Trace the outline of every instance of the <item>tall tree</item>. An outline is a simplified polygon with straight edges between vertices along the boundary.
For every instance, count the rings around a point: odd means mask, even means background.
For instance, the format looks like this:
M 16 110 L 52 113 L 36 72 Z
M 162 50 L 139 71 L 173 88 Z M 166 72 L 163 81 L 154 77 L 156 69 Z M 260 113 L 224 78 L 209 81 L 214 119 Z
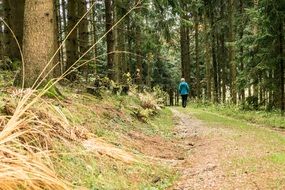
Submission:
M 201 90 L 200 82 L 201 82 L 200 72 L 200 68 L 199 53 L 199 17 L 198 10 L 196 10 L 194 14 L 194 20 L 195 36 L 195 56 L 196 72 L 196 85 L 197 97 L 200 98 Z
M 189 21 L 187 13 L 187 3 L 181 2 L 181 9 L 182 9 L 180 17 L 180 35 L 181 57 L 181 61 L 182 77 L 184 77 L 187 82 L 190 82 L 191 78 L 190 77 L 190 41 L 189 30 L 188 21 Z
M 229 5 L 228 11 L 229 19 L 228 24 L 229 22 L 229 28 L 228 39 L 230 44 L 229 47 L 229 62 L 231 66 L 231 97 L 234 104 L 238 103 L 237 102 L 237 98 L 236 79 L 236 69 L 235 58 L 234 39 L 234 28 L 233 24 L 234 6 L 234 1 L 232 0 L 228 0 L 228 7 Z
M 214 11 L 214 2 L 212 1 L 210 2 L 209 11 L 210 22 L 211 32 L 211 44 L 212 58 L 213 70 L 214 88 L 214 94 L 213 92 L 214 101 L 215 103 L 219 103 L 219 87 L 218 72 L 219 74 L 218 68 L 216 46 L 216 38 L 214 20 L 215 22 Z
M 211 69 L 212 71 L 211 59 L 210 42 L 210 34 L 208 24 L 209 26 L 208 18 L 206 13 L 204 13 L 204 30 L 206 34 L 205 35 L 205 42 L 204 46 L 205 50 L 205 55 L 206 73 L 206 80 L 207 82 L 206 93 L 207 91 L 206 96 L 209 101 L 210 100 L 212 99 L 212 74 Z
M 46 65 L 50 60 L 55 51 L 56 44 L 55 46 L 56 39 L 55 32 L 55 16 L 54 12 L 55 8 L 53 0 L 26 0 L 25 4 L 24 15 L 24 23 L 23 46 L 23 52 L 24 56 L 25 64 L 21 73 L 24 71 L 24 81 L 25 87 L 31 87 L 39 76 L 43 70 L 47 65 L 47 69 L 43 72 L 45 73 L 39 78 L 43 79 L 45 76 L 45 80 L 49 79 L 48 73 L 53 65 L 54 64 Z
M 88 17 L 84 17 L 78 27 L 78 31 L 79 51 L 79 56 L 83 55 L 89 48 L 90 47 L 89 42 L 89 26 Z M 87 1 L 85 0 L 78 0 L 78 18 L 81 18 L 87 11 Z M 88 64 L 86 64 L 79 68 L 80 72 L 81 70 L 86 76 L 87 79 L 88 75 Z M 88 53 L 83 57 L 83 61 L 85 60 L 89 60 L 91 52 L 89 53 Z
M 137 70 L 136 82 L 138 85 L 142 85 L 143 81 L 142 82 L 143 68 L 142 63 L 143 65 L 142 52 L 142 35 L 141 26 L 142 22 L 141 13 L 141 8 L 139 8 L 136 10 L 137 17 L 135 18 L 138 18 L 138 22 L 136 23 L 135 34 L 136 53 L 136 72 Z M 142 4 L 138 4 L 140 2 L 140 0 L 136 0 L 136 4 L 140 7 L 141 5 Z
M 108 32 L 107 37 L 107 67 L 108 77 L 112 80 L 113 80 L 115 76 L 114 69 L 115 64 L 114 61 L 114 52 L 115 48 L 114 37 L 114 32 L 112 29 L 114 22 L 114 1 L 112 0 L 105 0 L 105 9 L 106 27 L 106 32 Z
M 64 70 L 70 69 L 75 62 L 77 61 L 78 57 L 78 46 L 77 29 L 74 29 L 71 34 L 67 40 L 66 45 L 66 69 Z M 68 33 L 71 32 L 71 31 L 76 24 L 78 19 L 77 18 L 77 0 L 68 0 L 67 7 L 67 29 Z M 76 79 L 76 74 L 73 72 L 66 77 L 70 80 L 73 81 Z
M 4 0 L 4 4 L 6 4 L 6 8 L 5 13 L 6 11 L 6 17 L 9 25 L 13 31 L 20 45 L 21 46 L 22 46 L 23 34 L 23 26 L 24 8 L 25 0 L 18 0 L 17 2 L 13 0 Z M 7 46 L 7 56 L 8 56 L 12 59 L 16 59 L 20 60 L 21 58 L 20 52 L 17 44 L 10 31 L 7 34 L 8 43 Z
M 4 30 L 4 26 L 3 22 L 0 22 L 0 60 L 4 60 L 4 32 L 3 28 Z M 4 17 L 4 13 L 3 0 L 0 0 L 0 18 L 3 18 Z

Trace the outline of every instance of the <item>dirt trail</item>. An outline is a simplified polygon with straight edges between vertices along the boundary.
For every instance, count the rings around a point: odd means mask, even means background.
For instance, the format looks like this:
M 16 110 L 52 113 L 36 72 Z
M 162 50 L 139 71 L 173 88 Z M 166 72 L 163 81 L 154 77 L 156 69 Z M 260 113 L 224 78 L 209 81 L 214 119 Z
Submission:
M 277 179 L 280 174 L 273 172 L 275 171 L 266 167 L 268 166 L 259 166 L 253 171 L 250 169 L 239 168 L 232 160 L 242 160 L 242 158 L 264 156 L 271 150 L 267 150 L 263 144 L 255 143 L 255 139 L 242 132 L 237 131 L 231 128 L 223 127 L 214 124 L 210 126 L 195 118 L 191 115 L 186 115 L 173 108 L 173 112 L 177 122 L 176 133 L 177 137 L 181 140 L 186 155 L 183 162 L 177 162 L 175 167 L 183 174 L 177 182 L 170 190 L 214 190 L 223 189 L 227 190 L 236 189 L 244 190 L 265 189 L 275 189 L 269 185 L 268 181 L 273 181 Z

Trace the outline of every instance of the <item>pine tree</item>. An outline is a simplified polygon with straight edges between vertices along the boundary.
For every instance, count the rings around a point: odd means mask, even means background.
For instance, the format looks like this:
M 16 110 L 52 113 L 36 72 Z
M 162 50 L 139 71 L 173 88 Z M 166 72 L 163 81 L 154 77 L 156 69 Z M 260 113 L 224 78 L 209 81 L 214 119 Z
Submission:
M 48 73 L 53 65 L 54 64 L 47 65 L 55 51 L 55 44 L 56 40 L 55 29 L 55 16 L 54 12 L 55 8 L 53 0 L 26 0 L 25 4 L 24 15 L 24 21 L 23 44 L 23 51 L 25 63 L 21 73 L 24 73 L 24 81 L 25 87 L 31 87 L 39 76 L 41 72 L 44 74 L 39 77 L 42 79 L 48 80 L 50 77 Z M 43 68 L 47 67 L 47 69 L 43 72 Z

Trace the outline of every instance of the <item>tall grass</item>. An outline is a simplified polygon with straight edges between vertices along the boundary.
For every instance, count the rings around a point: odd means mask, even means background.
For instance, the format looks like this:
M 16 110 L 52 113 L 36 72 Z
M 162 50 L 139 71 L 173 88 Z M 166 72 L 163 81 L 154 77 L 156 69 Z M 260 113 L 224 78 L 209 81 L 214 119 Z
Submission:
M 79 61 L 101 41 L 111 31 L 128 15 L 135 9 L 137 8 L 141 1 L 139 1 L 120 19 L 95 43 L 68 69 L 59 77 L 51 81 L 51 83 L 45 85 L 43 89 L 37 90 L 45 81 L 47 77 L 56 67 L 59 63 L 55 64 L 46 74 L 45 70 L 52 64 L 54 59 L 70 35 L 76 28 L 83 19 L 90 11 L 95 6 L 95 1 L 87 11 L 68 34 L 54 54 L 39 75 L 35 82 L 29 90 L 22 90 L 21 97 L 16 100 L 16 105 L 11 116 L 6 116 L 2 118 L 0 129 L 0 190 L 11 190 L 20 189 L 37 190 L 44 189 L 48 190 L 63 189 L 71 189 L 72 187 L 69 183 L 61 179 L 53 168 L 52 157 L 50 153 L 52 141 L 53 138 L 70 138 L 70 133 L 63 123 L 56 125 L 55 123 L 46 121 L 41 117 L 41 113 L 36 113 L 36 111 L 31 109 L 33 105 L 38 102 L 45 93 L 57 83 L 77 68 L 93 60 L 86 61 L 78 66 Z M 13 36 L 17 43 L 20 51 L 21 52 L 23 77 L 22 89 L 24 88 L 25 74 L 25 68 L 24 57 L 21 48 L 13 31 L 3 19 L 1 19 L 6 26 L 12 32 Z

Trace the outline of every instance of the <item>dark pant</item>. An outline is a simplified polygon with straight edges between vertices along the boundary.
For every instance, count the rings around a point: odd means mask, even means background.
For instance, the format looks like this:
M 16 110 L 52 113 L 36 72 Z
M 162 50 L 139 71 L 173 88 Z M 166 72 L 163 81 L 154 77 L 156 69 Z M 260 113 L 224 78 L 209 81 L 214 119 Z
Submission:
M 181 95 L 182 99 L 182 105 L 185 109 L 187 103 L 187 99 L 188 95 Z

